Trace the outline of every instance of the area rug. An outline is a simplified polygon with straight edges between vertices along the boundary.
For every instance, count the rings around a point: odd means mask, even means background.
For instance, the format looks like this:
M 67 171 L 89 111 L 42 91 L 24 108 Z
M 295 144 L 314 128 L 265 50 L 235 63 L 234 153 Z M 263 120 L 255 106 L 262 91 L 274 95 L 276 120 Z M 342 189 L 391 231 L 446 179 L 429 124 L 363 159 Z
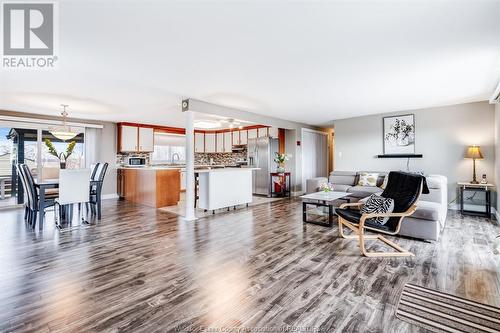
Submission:
M 396 316 L 400 319 L 419 326 L 434 332 L 500 332 L 500 308 L 476 302 L 438 291 L 411 284 L 406 284 L 401 294 L 396 313 Z

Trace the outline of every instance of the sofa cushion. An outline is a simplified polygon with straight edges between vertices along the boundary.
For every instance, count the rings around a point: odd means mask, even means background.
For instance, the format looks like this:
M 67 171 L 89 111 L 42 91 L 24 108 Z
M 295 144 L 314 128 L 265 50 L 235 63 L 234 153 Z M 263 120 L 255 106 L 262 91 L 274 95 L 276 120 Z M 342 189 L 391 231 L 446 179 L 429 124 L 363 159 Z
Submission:
M 348 190 L 353 186 L 349 185 L 337 184 L 333 184 L 333 191 L 344 192 L 348 192 Z
M 410 216 L 416 219 L 420 219 L 434 221 L 442 221 L 443 218 L 442 213 L 441 204 L 435 202 L 423 201 L 419 201 L 417 204 L 417 210 Z
M 342 171 L 333 171 L 332 173 L 331 171 L 329 178 L 329 182 L 333 184 L 345 185 L 349 185 L 351 186 L 355 185 L 356 177 L 356 172 Z
M 359 174 L 358 179 L 357 185 L 362 186 L 371 186 L 376 187 L 377 183 L 378 175 L 378 173 L 372 173 L 364 172 Z
M 348 189 L 348 192 L 352 193 L 357 192 L 366 192 L 372 194 L 381 192 L 381 190 L 379 187 L 371 186 L 360 186 L 356 185 L 358 186 L 353 186 Z

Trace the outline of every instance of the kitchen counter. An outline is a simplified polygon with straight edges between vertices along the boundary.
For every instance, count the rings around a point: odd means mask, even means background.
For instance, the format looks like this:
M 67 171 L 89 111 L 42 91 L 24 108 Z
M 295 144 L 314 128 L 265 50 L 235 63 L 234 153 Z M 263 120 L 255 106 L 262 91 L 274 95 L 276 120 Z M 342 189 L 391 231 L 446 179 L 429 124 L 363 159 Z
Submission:
M 125 200 L 155 208 L 175 205 L 180 201 L 181 179 L 181 172 L 180 168 L 137 167 L 122 167 L 118 169 L 118 190 L 119 196 Z

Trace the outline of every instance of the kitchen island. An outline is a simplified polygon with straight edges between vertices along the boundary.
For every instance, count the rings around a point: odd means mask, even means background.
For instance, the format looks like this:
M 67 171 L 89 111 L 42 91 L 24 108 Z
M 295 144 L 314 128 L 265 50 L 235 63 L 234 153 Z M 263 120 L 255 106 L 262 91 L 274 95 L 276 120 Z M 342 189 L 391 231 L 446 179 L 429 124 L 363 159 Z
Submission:
M 150 207 L 157 208 L 174 205 L 177 205 L 180 199 L 181 175 L 181 169 L 172 167 L 162 167 L 149 166 L 145 167 L 118 167 L 118 195 L 125 200 L 135 203 L 145 205 Z
M 231 207 L 244 204 L 248 204 L 252 202 L 252 183 L 253 171 L 258 168 L 225 168 L 223 169 L 209 169 L 195 170 L 199 175 L 199 208 L 213 211 L 217 209 Z

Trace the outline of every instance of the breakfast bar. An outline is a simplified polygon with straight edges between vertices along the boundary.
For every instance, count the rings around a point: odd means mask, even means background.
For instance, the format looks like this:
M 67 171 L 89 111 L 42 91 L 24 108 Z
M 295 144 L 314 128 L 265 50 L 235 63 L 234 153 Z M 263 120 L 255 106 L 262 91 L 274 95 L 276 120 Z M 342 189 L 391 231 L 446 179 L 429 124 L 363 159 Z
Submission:
M 214 210 L 222 208 L 227 208 L 244 204 L 248 204 L 252 202 L 252 183 L 253 171 L 259 168 L 225 168 L 223 169 L 211 169 L 197 170 L 199 177 L 199 208 L 207 210 Z

